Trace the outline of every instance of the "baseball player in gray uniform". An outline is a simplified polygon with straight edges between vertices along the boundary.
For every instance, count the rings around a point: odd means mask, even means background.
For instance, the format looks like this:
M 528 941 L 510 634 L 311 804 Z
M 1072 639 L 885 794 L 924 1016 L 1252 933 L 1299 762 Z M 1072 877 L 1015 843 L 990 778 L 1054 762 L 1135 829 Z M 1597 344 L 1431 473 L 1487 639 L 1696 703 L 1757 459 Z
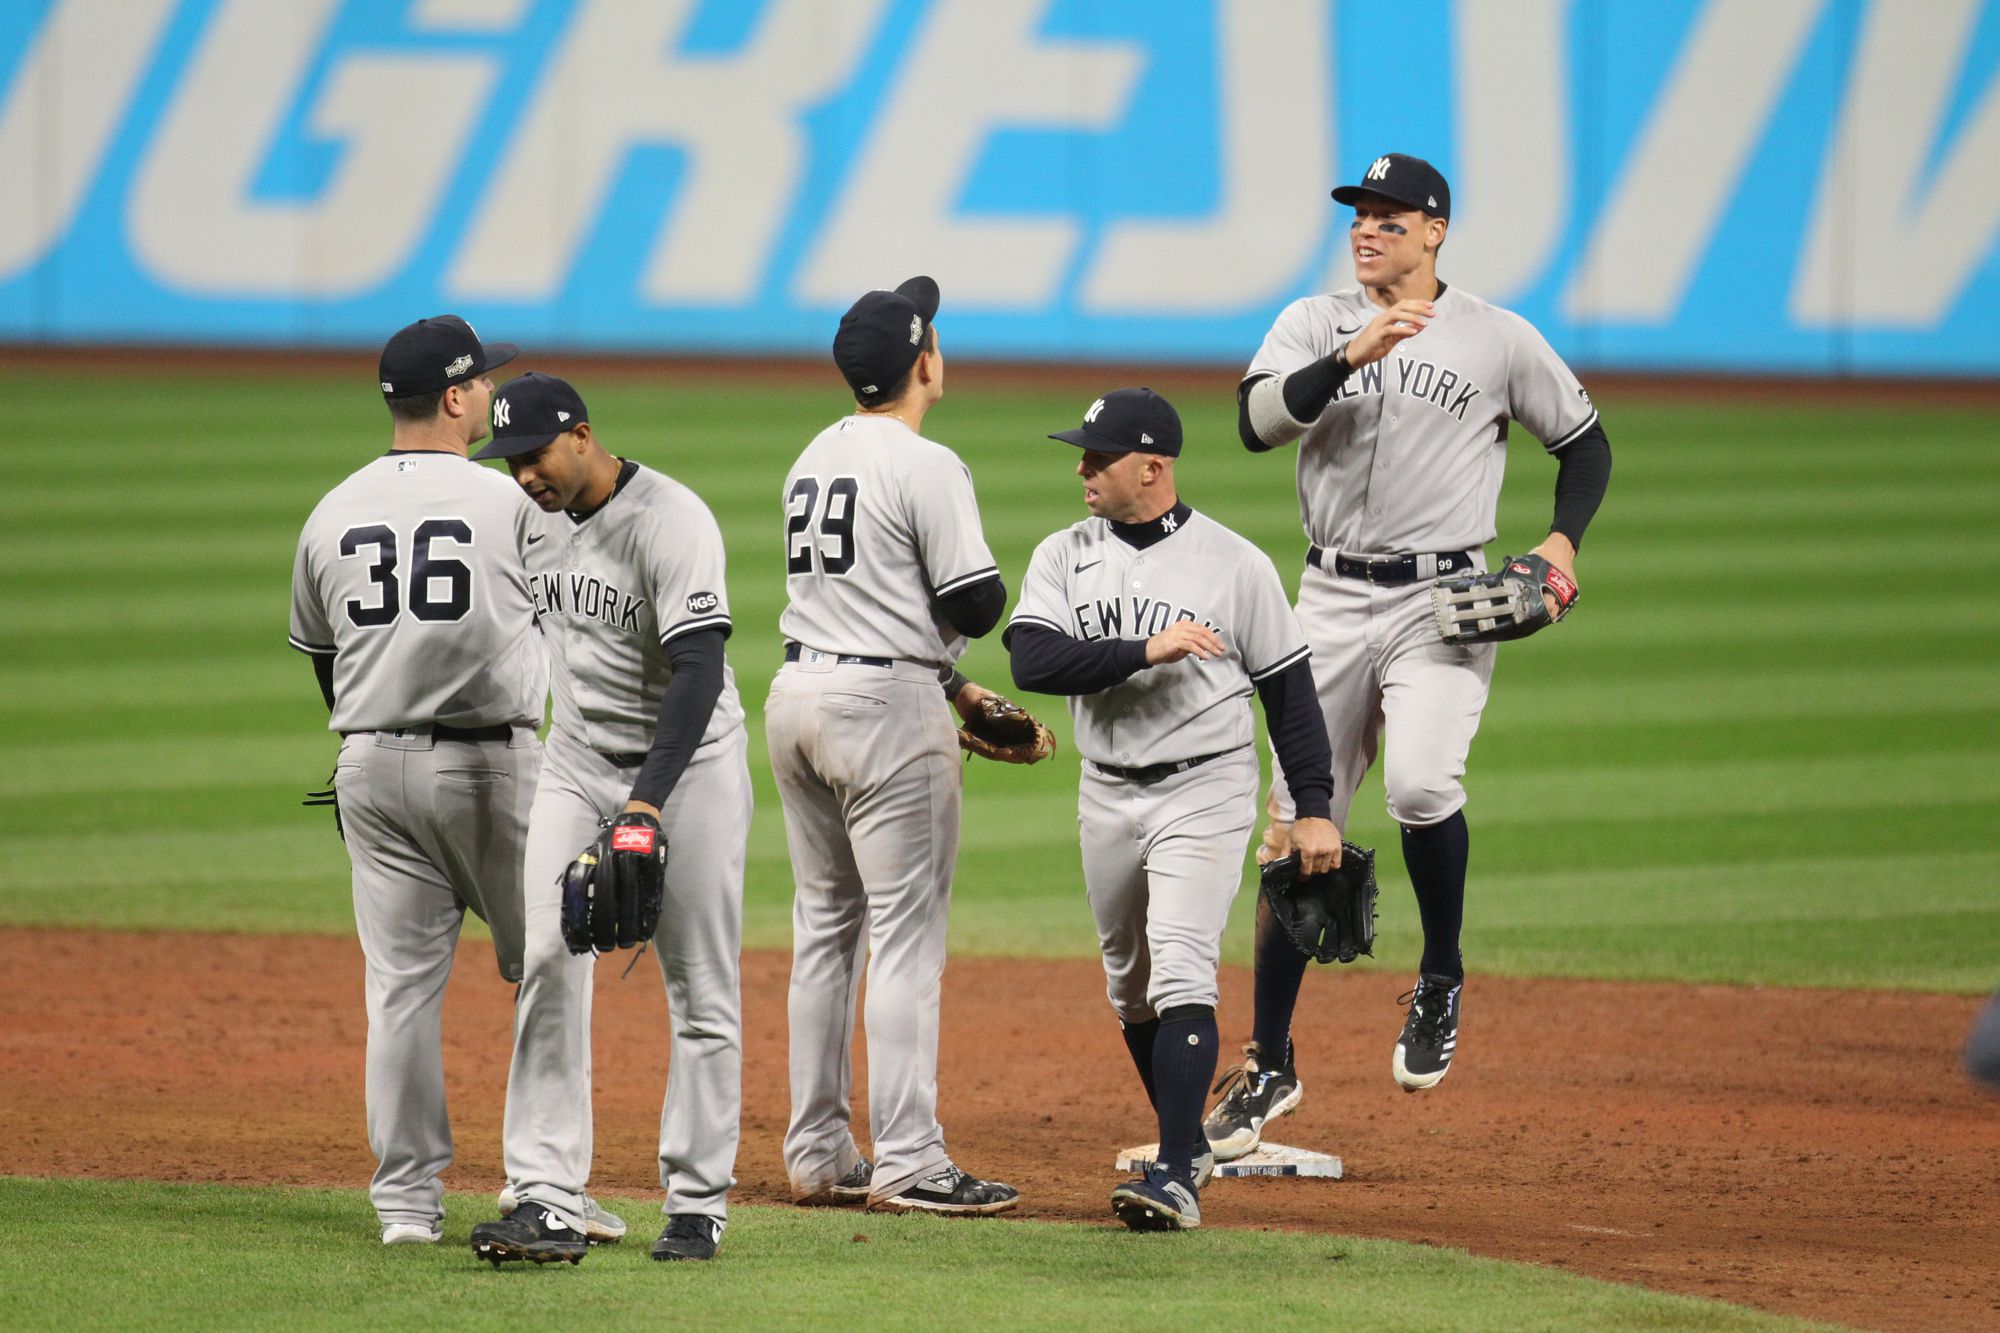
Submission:
M 1017 1207 L 1017 1190 L 961 1171 L 950 1158 L 936 1113 L 939 1003 L 951 882 L 959 838 L 962 777 L 949 699 L 963 711 L 987 692 L 955 673 L 968 638 L 991 632 L 1004 610 L 1005 588 L 984 540 L 969 471 L 954 453 L 921 435 L 924 418 L 944 392 L 944 363 L 932 323 L 940 298 L 934 281 L 922 276 L 862 297 L 841 317 L 833 357 L 855 395 L 857 410 L 818 433 L 791 468 L 784 485 L 788 603 L 779 622 L 787 643 L 766 704 L 767 739 L 795 876 L 794 959 L 789 992 L 791 1117 L 783 1152 L 794 1198 L 807 1205 L 858 1202 L 883 1210 L 988 1215 Z M 850 1126 L 851 1044 L 864 953 L 872 1163 L 859 1151 Z
M 1297 815 L 1290 834 L 1306 875 L 1338 866 L 1341 835 L 1327 815 L 1331 783 L 1327 737 L 1315 700 L 1308 650 L 1274 566 L 1255 546 L 1179 499 L 1173 470 L 1183 442 L 1179 416 L 1165 398 L 1143 388 L 1116 391 L 1094 401 L 1079 428 L 1051 436 L 1084 450 L 1076 469 L 1092 517 L 1050 536 L 1036 549 L 1005 637 L 1019 688 L 1069 695 L 1082 767 L 1078 813 L 1085 883 L 1102 948 L 1110 1001 L 1158 1121 L 1160 1151 L 1151 1169 L 1113 1191 L 1112 1208 L 1134 1230 L 1180 1230 L 1200 1226 L 1198 1188 L 1211 1162 L 1200 1129 L 1203 1098 L 1216 1068 L 1219 947 L 1254 822 L 1259 770 L 1249 698 L 1258 695 L 1291 781 Z
M 442 315 L 398 330 L 381 353 L 379 380 L 393 420 L 393 447 L 337 485 L 317 505 L 301 532 L 293 569 L 289 642 L 310 656 L 341 745 L 332 788 L 350 859 L 356 925 L 365 960 L 367 1129 L 378 1166 L 370 1189 L 384 1244 L 428 1244 L 441 1238 L 442 1172 L 453 1159 L 440 1041 L 441 1002 L 466 908 L 489 923 L 500 974 L 511 983 L 522 977 L 523 923 L 521 864 L 527 809 L 542 761 L 537 735 L 546 685 L 546 662 L 513 532 L 526 503 L 506 480 L 467 461 L 468 449 L 485 436 L 493 383 L 488 373 L 517 354 L 510 344 L 483 344 L 463 319 Z
M 1436 260 L 1448 229 L 1452 201 L 1445 178 L 1422 159 L 1392 153 L 1373 160 L 1359 183 L 1332 192 L 1355 210 L 1350 239 L 1358 286 L 1296 301 L 1279 314 L 1239 388 L 1239 432 L 1246 448 L 1260 452 L 1298 440 L 1297 483 L 1308 550 L 1297 606 L 1333 751 L 1333 818 L 1341 824 L 1364 772 L 1383 750 L 1387 808 L 1397 823 L 1423 926 L 1424 948 L 1403 1029 L 1392 1054 L 1392 1076 L 1409 1092 L 1433 1087 L 1446 1075 L 1455 1050 L 1463 973 L 1459 946 L 1468 845 L 1461 777 L 1487 695 L 1496 644 L 1445 644 L 1435 626 L 1428 588 L 1437 578 L 1484 569 L 1484 546 L 1496 537 L 1495 515 L 1510 421 L 1522 424 L 1558 459 L 1554 521 L 1536 552 L 1573 580 L 1576 549 L 1609 481 L 1610 449 L 1589 397 L 1565 364 L 1526 320 L 1436 279 Z M 1267 1121 L 1295 1108 L 1302 1092 L 1292 1060 L 1289 1025 L 1307 961 L 1259 911 L 1253 1041 L 1204 1128 L 1224 1160 L 1254 1148 Z M 1296 802 L 1281 755 L 1260 860 L 1283 854 L 1295 832 Z
M 503 459 L 529 500 L 516 533 L 553 671 L 554 714 L 525 844 L 526 972 L 516 1013 L 522 1040 L 510 1076 L 504 1135 L 513 1213 L 473 1229 L 474 1252 L 493 1261 L 579 1259 L 601 1213 L 583 1191 L 592 1158 L 590 1026 L 593 958 L 570 954 L 562 938 L 559 883 L 568 864 L 593 843 L 603 822 L 656 824 L 668 846 L 664 904 L 654 941 L 672 1017 L 669 1075 L 661 1119 L 659 1165 L 667 1222 L 650 1255 L 659 1260 L 706 1260 L 716 1255 L 739 1137 L 741 1066 L 739 963 L 744 864 L 752 801 L 743 713 L 723 646 L 731 629 L 721 533 L 708 507 L 683 484 L 604 450 L 578 392 L 563 380 L 530 372 L 510 382 L 494 401 L 494 440 L 477 457 Z

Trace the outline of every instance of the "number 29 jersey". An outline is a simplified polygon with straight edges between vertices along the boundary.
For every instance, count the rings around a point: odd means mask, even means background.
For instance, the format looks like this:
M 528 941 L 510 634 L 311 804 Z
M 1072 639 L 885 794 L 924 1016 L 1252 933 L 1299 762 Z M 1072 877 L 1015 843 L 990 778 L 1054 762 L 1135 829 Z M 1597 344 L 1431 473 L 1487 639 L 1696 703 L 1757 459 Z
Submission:
M 314 656 L 334 656 L 335 703 L 328 728 L 342 732 L 385 730 L 435 723 L 464 728 L 541 721 L 549 671 L 515 537 L 519 510 L 530 503 L 510 478 L 462 457 L 444 452 L 392 452 L 365 465 L 323 496 L 302 530 L 294 560 L 289 638 L 293 647 Z
M 893 416 L 857 413 L 828 426 L 809 444 L 788 474 L 784 489 L 788 604 L 779 621 L 785 639 L 833 654 L 889 658 L 949 667 L 962 655 L 968 641 L 939 617 L 935 600 L 997 576 L 997 566 L 984 540 L 969 469 L 951 450 L 919 435 Z

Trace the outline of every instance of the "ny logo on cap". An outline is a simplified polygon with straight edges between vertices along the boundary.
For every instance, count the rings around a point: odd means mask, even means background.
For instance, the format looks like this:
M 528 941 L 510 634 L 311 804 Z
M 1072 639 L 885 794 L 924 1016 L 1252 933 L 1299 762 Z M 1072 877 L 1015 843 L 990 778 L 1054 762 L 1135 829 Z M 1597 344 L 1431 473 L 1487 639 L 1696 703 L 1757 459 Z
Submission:
M 910 327 L 909 342 L 914 346 L 919 345 L 922 337 L 922 323 L 921 316 L 913 315 Z
M 465 354 L 450 363 L 445 370 L 446 379 L 453 378 L 471 369 L 474 359 L 471 354 Z
M 1366 180 L 1379 180 L 1386 179 L 1390 169 L 1390 159 L 1384 155 L 1373 162 L 1365 175 Z
M 495 401 L 493 413 L 495 427 L 503 428 L 509 425 L 511 409 L 508 400 L 502 398 Z
M 1105 400 L 1099 397 L 1086 412 L 1083 419 L 1086 424 L 1094 423 L 1105 404 Z

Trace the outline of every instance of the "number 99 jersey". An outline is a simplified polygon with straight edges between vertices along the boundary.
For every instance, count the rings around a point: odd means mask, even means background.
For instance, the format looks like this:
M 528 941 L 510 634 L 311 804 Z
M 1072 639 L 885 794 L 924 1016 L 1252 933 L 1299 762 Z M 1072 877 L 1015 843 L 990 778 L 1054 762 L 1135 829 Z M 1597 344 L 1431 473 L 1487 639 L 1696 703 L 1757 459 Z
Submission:
M 951 450 L 917 434 L 896 418 L 881 414 L 854 414 L 823 430 L 800 456 L 784 483 L 788 603 L 779 624 L 787 640 L 828 653 L 889 658 L 948 667 L 961 657 L 968 641 L 937 616 L 935 600 L 995 576 L 998 568 L 983 538 L 969 469 Z
M 433 722 L 467 729 L 525 721 L 539 726 L 548 673 L 525 573 L 516 546 L 517 513 L 529 502 L 509 477 L 445 452 L 391 452 L 356 471 L 322 498 L 302 530 L 293 568 L 290 643 L 310 655 L 334 655 L 335 702 L 328 729 L 339 732 L 386 731 Z

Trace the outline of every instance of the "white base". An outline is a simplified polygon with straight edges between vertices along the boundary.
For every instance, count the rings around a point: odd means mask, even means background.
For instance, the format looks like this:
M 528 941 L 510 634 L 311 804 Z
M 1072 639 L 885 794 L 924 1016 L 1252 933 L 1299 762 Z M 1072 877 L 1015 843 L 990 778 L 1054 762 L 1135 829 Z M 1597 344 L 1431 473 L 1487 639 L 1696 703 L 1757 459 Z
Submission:
M 1243 1156 L 1228 1162 L 1219 1162 L 1215 1169 L 1215 1177 L 1289 1176 L 1340 1179 L 1343 1175 L 1343 1164 L 1339 1157 L 1320 1152 L 1264 1142 L 1258 1148 Z M 1149 1143 L 1127 1148 L 1118 1154 L 1115 1164 L 1119 1171 L 1139 1172 L 1152 1165 L 1157 1156 L 1157 1143 Z

